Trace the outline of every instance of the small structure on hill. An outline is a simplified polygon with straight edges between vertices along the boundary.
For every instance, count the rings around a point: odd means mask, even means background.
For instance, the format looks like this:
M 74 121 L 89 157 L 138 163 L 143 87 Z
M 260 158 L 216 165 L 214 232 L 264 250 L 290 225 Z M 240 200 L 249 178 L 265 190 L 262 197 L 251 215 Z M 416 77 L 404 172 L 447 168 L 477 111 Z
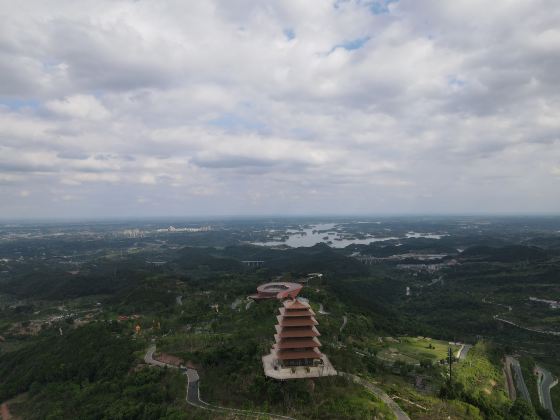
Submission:
M 169 354 L 163 353 L 158 353 L 154 355 L 154 359 L 160 362 L 178 367 L 184 366 L 185 363 L 183 359 Z
M 321 335 L 316 327 L 318 325 L 313 312 L 308 303 L 295 299 L 289 299 L 284 301 L 277 317 L 278 323 L 276 327 L 275 342 L 270 353 L 262 358 L 265 375 L 280 380 L 307 378 L 336 375 L 336 371 L 326 356 L 319 351 L 321 344 L 317 337 Z
M 301 290 L 303 286 L 301 284 L 288 282 L 272 282 L 263 284 L 257 287 L 257 294 L 250 295 L 249 297 L 256 301 L 260 300 L 269 299 L 283 299 L 290 298 L 295 299 Z

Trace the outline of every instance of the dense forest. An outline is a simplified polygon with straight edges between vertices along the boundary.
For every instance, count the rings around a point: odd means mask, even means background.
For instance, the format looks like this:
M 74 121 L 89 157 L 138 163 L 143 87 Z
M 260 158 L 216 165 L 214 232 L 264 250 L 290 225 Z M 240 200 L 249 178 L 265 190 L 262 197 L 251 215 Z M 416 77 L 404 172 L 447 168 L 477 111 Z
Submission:
M 313 381 L 278 382 L 263 376 L 261 358 L 272 347 L 278 305 L 276 301 L 254 303 L 246 298 L 262 283 L 277 279 L 303 282 L 302 297 L 308 299 L 319 321 L 322 348 L 338 371 L 351 373 L 374 382 L 391 395 L 414 419 L 478 418 L 485 419 L 549 419 L 548 414 L 540 405 L 533 368 L 538 364 L 559 376 L 560 368 L 555 356 L 560 346 L 560 337 L 545 333 L 558 327 L 558 312 L 543 301 L 560 298 L 560 263 L 558 243 L 537 225 L 533 236 L 505 224 L 502 232 L 440 234 L 439 238 L 414 237 L 336 248 L 323 243 L 299 248 L 258 246 L 246 241 L 266 240 L 265 230 L 240 223 L 231 225 L 221 236 L 217 232 L 125 239 L 106 233 L 77 247 L 80 238 L 71 235 L 66 239 L 19 239 L 1 244 L 5 256 L 0 261 L 0 401 L 9 401 L 10 410 L 23 418 L 115 418 L 130 419 L 183 418 L 213 418 L 213 414 L 191 407 L 185 402 L 186 378 L 181 371 L 148 367 L 142 360 L 149 345 L 156 342 L 160 353 L 174 356 L 196 367 L 201 377 L 200 392 L 208 401 L 227 407 L 264 411 L 311 419 L 392 417 L 391 409 L 364 388 L 344 378 L 323 378 Z M 503 386 L 503 359 L 507 353 L 519 357 L 532 398 L 531 405 L 519 399 L 512 402 Z M 453 360 L 454 376 L 448 379 L 447 348 L 458 341 L 474 345 L 465 360 Z M 411 222 L 387 221 L 386 225 L 405 233 L 410 229 L 421 230 Z M 435 232 L 451 232 L 447 222 L 428 223 Z M 377 233 L 386 228 L 374 223 L 365 227 L 361 235 Z M 257 266 L 246 265 L 246 261 L 263 261 Z M 516 328 L 495 318 L 521 325 Z M 358 228 L 350 223 L 348 232 Z

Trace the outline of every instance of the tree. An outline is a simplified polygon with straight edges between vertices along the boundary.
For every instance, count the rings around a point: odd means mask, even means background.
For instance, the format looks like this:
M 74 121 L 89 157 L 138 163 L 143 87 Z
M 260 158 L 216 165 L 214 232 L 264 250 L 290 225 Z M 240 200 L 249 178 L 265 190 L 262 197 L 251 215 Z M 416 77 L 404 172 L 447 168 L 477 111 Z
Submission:
M 522 398 L 517 398 L 513 404 L 510 408 L 508 412 L 508 419 L 515 420 L 539 420 L 539 417 L 538 417 L 530 404 Z

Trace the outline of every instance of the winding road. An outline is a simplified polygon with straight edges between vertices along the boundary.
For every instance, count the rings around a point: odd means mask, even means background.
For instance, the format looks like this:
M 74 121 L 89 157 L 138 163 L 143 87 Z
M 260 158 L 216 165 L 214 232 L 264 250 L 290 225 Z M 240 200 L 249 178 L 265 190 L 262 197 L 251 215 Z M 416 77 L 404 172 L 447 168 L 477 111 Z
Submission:
M 507 390 L 509 398 L 511 401 L 515 401 L 517 397 L 517 392 L 515 386 L 511 369 L 511 365 L 505 359 L 503 368 L 503 372 L 505 376 L 505 383 Z
M 343 323 L 340 328 L 339 332 L 342 332 L 345 327 L 347 323 L 347 317 L 345 314 L 343 317 Z
M 361 385 L 369 390 L 386 404 L 390 407 L 397 419 L 398 420 L 410 420 L 410 418 L 394 400 L 387 394 L 381 389 L 370 382 L 359 377 L 355 375 L 343 372 L 338 372 L 339 376 L 342 376 L 348 378 L 354 382 Z
M 296 420 L 291 417 L 255 411 L 243 410 L 218 406 L 207 403 L 200 398 L 200 393 L 199 386 L 200 378 L 196 369 L 190 368 L 179 368 L 173 365 L 160 362 L 154 359 L 153 356 L 156 350 L 156 345 L 154 343 L 148 348 L 143 360 L 148 364 L 160 367 L 166 367 L 174 369 L 179 369 L 185 373 L 187 377 L 187 384 L 186 401 L 191 405 L 201 409 L 223 413 L 231 413 L 240 416 L 254 418 L 259 418 L 264 417 L 272 419 L 291 420 Z
M 550 412 L 552 420 L 560 420 L 557 414 L 555 413 L 550 394 L 550 389 L 558 384 L 558 379 L 554 379 L 551 373 L 547 370 L 539 366 L 536 367 L 538 374 L 538 390 L 539 400 L 542 406 Z
M 512 312 L 512 306 L 488 301 L 485 296 L 482 300 L 483 303 L 490 304 L 503 307 L 507 309 L 507 312 L 503 312 L 493 315 L 493 319 L 500 322 L 522 329 L 528 331 L 540 334 L 560 336 L 560 331 L 542 330 L 537 329 L 523 326 L 518 324 L 514 322 L 501 317 L 505 313 Z
M 466 359 L 468 353 L 472 347 L 472 345 L 467 344 L 463 344 L 459 350 L 458 353 L 458 359 L 462 360 Z
M 518 360 L 511 356 L 506 356 L 506 363 L 508 363 L 513 371 L 516 384 L 516 388 L 524 399 L 531 405 L 532 404 L 529 392 L 523 377 L 522 371 Z
M 146 355 L 145 353 L 144 359 L 145 363 L 156 366 L 163 367 L 168 367 L 176 369 L 177 367 L 173 365 L 169 365 L 154 359 L 153 358 L 153 354 L 154 354 L 156 350 L 156 346 L 157 345 L 153 344 L 147 349 Z

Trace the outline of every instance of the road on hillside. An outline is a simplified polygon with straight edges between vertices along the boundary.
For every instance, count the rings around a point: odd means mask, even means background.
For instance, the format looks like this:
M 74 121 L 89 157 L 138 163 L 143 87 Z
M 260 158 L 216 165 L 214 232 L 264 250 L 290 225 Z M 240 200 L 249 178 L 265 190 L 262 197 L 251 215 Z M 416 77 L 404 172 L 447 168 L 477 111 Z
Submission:
M 354 382 L 363 386 L 372 392 L 386 404 L 390 407 L 397 419 L 398 420 L 410 420 L 410 418 L 394 400 L 387 394 L 381 389 L 376 386 L 370 382 L 363 379 L 355 375 L 343 372 L 338 372 L 339 376 L 346 377 L 350 379 Z
M 461 361 L 462 360 L 466 359 L 468 353 L 472 347 L 472 345 L 466 344 L 464 344 L 459 351 L 458 357 Z
M 528 331 L 540 334 L 560 336 L 560 331 L 542 330 L 534 329 L 536 328 L 525 327 L 502 317 L 505 313 L 512 312 L 513 309 L 512 306 L 493 302 L 484 297 L 482 300 L 483 303 L 499 306 L 507 309 L 507 311 L 503 312 L 493 315 L 493 319 L 500 322 Z
M 144 359 L 145 363 L 161 367 L 166 367 L 166 366 L 174 368 L 176 368 L 176 366 L 166 364 L 157 360 L 153 359 L 153 354 L 155 353 L 156 349 L 156 345 L 152 344 L 148 349 L 145 355 Z
M 187 386 L 186 401 L 193 406 L 209 411 L 225 413 L 233 413 L 239 416 L 246 417 L 257 418 L 267 417 L 265 418 L 284 420 L 296 420 L 290 417 L 261 412 L 235 409 L 213 405 L 207 403 L 200 399 L 199 383 L 200 379 L 197 370 L 192 368 L 180 368 L 187 375 Z M 156 345 L 152 344 L 147 350 L 147 351 L 143 360 L 148 364 L 161 367 L 166 367 L 176 369 L 180 369 L 175 366 L 163 363 L 152 358 L 156 350 Z
M 339 332 L 342 332 L 345 327 L 347 323 L 347 317 L 345 314 L 343 317 L 343 323 L 340 328 Z
M 511 356 L 506 356 L 506 363 L 509 363 L 514 373 L 516 385 L 517 390 L 518 390 L 523 398 L 531 405 L 532 404 L 529 392 L 523 377 L 522 371 L 518 360 Z
M 558 380 L 553 378 L 552 374 L 547 370 L 537 365 L 537 370 L 539 374 L 538 388 L 539 394 L 539 399 L 542 406 L 550 412 L 553 420 L 560 420 L 557 414 L 555 413 L 551 398 L 550 392 L 550 388 L 558 384 Z
M 511 366 L 508 361 L 509 360 L 504 360 L 503 373 L 504 371 L 505 376 L 508 395 L 511 401 L 515 401 L 517 397 L 517 392 L 514 384 L 513 375 L 511 368 Z
M 290 417 L 255 411 L 243 410 L 236 409 L 218 406 L 207 403 L 200 399 L 199 383 L 200 379 L 197 370 L 190 368 L 186 368 L 186 374 L 188 379 L 186 401 L 190 404 L 199 408 L 211 411 L 225 413 L 233 413 L 240 416 L 255 418 L 261 418 L 264 416 L 271 419 L 288 420 L 296 420 Z

